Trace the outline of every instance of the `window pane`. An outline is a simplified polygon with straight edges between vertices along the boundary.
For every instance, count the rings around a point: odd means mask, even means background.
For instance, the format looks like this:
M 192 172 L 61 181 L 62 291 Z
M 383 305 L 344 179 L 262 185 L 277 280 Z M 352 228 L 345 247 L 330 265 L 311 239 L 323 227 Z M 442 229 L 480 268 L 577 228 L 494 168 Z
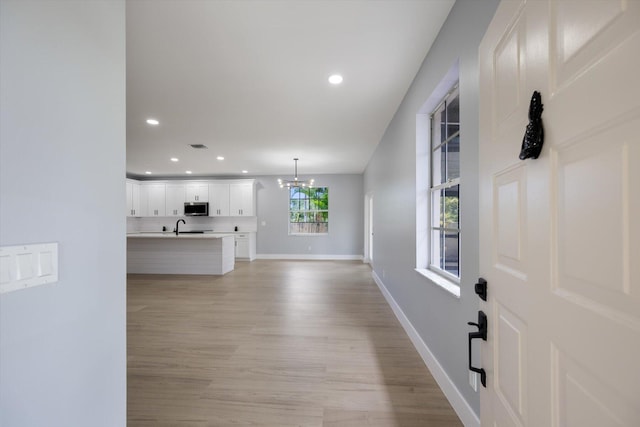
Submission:
M 459 232 L 448 232 L 436 230 L 433 230 L 432 235 L 431 265 L 445 271 L 459 278 Z
M 317 191 L 318 202 L 318 208 L 323 210 L 327 210 L 329 205 L 328 189 L 326 188 L 322 188 Z
M 438 230 L 432 230 L 431 237 L 431 256 L 430 265 L 438 268 L 442 268 L 442 259 L 441 255 L 443 252 L 444 239 L 441 237 L 442 233 Z
M 443 232 L 444 238 L 444 246 L 443 269 L 448 272 L 455 276 L 459 277 L 459 234 L 456 232 Z
M 442 220 L 441 222 L 445 228 L 459 229 L 459 185 L 457 185 L 452 187 L 442 190 Z
M 433 191 L 431 203 L 432 205 L 432 227 L 455 229 L 459 229 L 459 185 L 451 187 Z
M 447 102 L 446 110 L 447 124 L 447 138 L 451 136 L 459 130 L 459 98 L 457 94 L 455 97 Z
M 432 192 L 431 201 L 431 223 L 432 227 L 444 227 L 444 215 L 443 217 L 444 209 L 444 203 L 443 190 L 437 190 Z
M 432 185 L 434 186 L 446 182 L 446 170 L 447 160 L 446 145 L 439 146 L 439 148 L 432 152 Z
M 445 141 L 447 137 L 446 126 L 446 110 L 444 110 L 439 114 L 440 118 L 439 120 L 440 130 L 440 142 L 444 142 Z
M 433 113 L 431 121 L 431 133 L 432 131 L 431 140 L 431 146 L 434 147 L 441 143 L 444 137 L 444 133 L 442 131 L 442 126 L 440 120 L 440 113 Z
M 306 198 L 299 201 L 299 209 L 302 210 L 309 210 L 310 208 L 310 203 L 309 199 Z
M 460 139 L 459 135 L 448 141 L 446 151 L 447 152 L 446 159 L 446 175 L 448 180 L 456 179 L 460 177 Z
M 328 222 L 328 211 L 323 211 L 321 212 L 317 212 L 316 215 L 316 221 L 321 222 Z

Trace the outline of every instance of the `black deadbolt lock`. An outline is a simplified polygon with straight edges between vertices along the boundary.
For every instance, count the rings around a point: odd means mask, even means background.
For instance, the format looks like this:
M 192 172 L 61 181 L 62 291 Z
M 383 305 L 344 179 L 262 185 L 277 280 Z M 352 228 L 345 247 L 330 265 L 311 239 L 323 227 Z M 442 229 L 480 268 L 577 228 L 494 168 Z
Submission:
M 484 301 L 488 300 L 487 299 L 487 282 L 484 278 L 479 278 L 477 283 L 475 285 L 475 293 Z

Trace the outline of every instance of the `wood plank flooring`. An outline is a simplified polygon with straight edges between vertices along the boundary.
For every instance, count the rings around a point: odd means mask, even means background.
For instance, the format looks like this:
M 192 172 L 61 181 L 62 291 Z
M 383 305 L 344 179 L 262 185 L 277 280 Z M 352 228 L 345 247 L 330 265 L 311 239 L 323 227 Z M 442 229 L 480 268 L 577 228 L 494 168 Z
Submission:
M 236 263 L 236 270 L 224 276 L 128 275 L 128 426 L 183 426 L 195 427 L 236 425 L 279 426 L 461 426 L 460 422 L 424 364 L 374 282 L 368 265 L 350 261 L 260 261 Z

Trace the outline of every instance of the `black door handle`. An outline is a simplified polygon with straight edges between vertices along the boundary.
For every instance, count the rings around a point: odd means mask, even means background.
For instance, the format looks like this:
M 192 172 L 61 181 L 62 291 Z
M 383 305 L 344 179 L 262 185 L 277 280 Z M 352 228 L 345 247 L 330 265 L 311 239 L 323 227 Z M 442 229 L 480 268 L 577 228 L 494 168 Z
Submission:
M 478 311 L 478 323 L 468 322 L 468 325 L 476 326 L 479 330 L 476 332 L 469 332 L 468 335 L 469 357 L 469 370 L 480 374 L 481 379 L 481 383 L 486 389 L 486 373 L 483 368 L 479 368 L 472 366 L 472 340 L 480 338 L 485 341 L 487 340 L 487 317 L 483 311 Z

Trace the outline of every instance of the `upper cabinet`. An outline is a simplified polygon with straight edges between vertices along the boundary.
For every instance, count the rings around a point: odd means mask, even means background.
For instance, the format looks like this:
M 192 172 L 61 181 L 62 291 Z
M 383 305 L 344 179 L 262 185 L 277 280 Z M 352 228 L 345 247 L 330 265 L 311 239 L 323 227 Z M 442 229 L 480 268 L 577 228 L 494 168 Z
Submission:
M 255 188 L 254 181 L 248 181 L 250 182 L 236 183 L 230 183 L 230 196 L 229 200 L 230 216 L 255 216 Z
M 184 206 L 186 195 L 186 189 L 184 184 L 168 184 L 168 182 L 165 186 L 166 196 L 166 205 L 165 215 L 170 217 L 173 216 L 184 216 Z
M 207 183 L 187 183 L 186 186 L 186 197 L 185 202 L 205 202 L 209 201 L 209 191 Z
M 224 216 L 229 216 L 229 189 L 230 187 L 228 183 L 211 183 L 208 185 L 209 197 L 209 217 Z
M 126 182 L 126 190 L 127 212 L 127 216 L 132 217 L 141 216 L 142 214 L 140 207 L 140 184 L 135 181 L 127 179 Z
M 127 208 L 127 216 L 143 217 L 180 217 L 184 215 L 184 202 L 209 202 L 209 217 L 248 216 L 256 216 L 256 203 L 255 180 L 251 179 L 235 180 L 220 180 L 200 182 L 168 181 L 138 181 L 127 179 L 126 184 Z
M 142 183 L 140 186 L 140 201 L 141 215 L 153 217 L 156 216 L 166 216 L 165 212 L 166 210 L 166 201 L 165 184 L 161 183 Z

